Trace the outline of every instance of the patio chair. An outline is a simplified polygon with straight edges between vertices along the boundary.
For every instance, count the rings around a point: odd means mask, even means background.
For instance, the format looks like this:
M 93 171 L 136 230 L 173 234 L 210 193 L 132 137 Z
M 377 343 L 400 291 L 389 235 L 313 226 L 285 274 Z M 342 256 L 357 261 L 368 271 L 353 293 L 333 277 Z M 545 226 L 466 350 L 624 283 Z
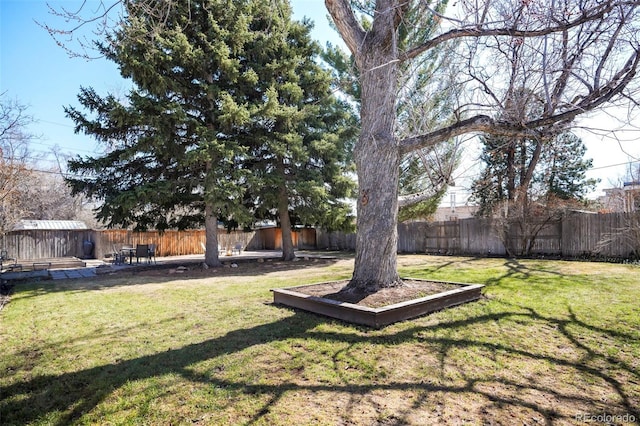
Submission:
M 223 247 L 219 244 L 216 246 L 218 247 L 218 251 L 219 255 L 222 255 L 224 252 L 225 251 Z M 201 242 L 200 244 L 202 249 L 206 256 L 206 248 L 205 244 Z
M 242 250 L 243 250 L 243 243 L 241 242 L 236 242 L 232 251 L 232 253 L 235 251 L 239 252 L 238 253 L 238 255 L 240 255 Z
M 151 262 L 150 261 L 149 254 L 149 245 L 147 244 L 137 244 L 136 247 L 136 262 L 140 264 L 140 258 L 146 259 L 147 263 Z
M 113 258 L 113 263 L 117 265 L 126 263 L 126 257 L 122 251 L 115 248 L 117 247 L 113 246 L 112 247 L 112 252 L 111 254 Z
M 156 257 L 156 245 L 154 244 L 149 244 L 148 255 L 148 257 L 149 263 L 154 262 L 152 263 L 157 264 Z

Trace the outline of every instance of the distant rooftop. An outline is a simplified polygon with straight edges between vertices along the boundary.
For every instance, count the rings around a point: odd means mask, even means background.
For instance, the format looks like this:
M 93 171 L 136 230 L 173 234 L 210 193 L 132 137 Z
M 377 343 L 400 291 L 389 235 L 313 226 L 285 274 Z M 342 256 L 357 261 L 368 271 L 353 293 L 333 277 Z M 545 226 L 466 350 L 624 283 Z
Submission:
M 20 220 L 13 228 L 14 231 L 25 230 L 85 230 L 89 229 L 83 221 L 65 220 Z

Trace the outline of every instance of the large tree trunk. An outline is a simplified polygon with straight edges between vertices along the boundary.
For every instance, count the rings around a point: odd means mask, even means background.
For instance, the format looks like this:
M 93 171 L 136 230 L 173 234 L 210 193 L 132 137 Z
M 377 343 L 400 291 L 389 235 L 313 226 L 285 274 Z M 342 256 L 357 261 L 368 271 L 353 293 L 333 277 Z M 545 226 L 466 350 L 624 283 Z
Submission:
M 355 157 L 358 174 L 359 194 L 357 202 L 357 226 L 355 268 L 349 287 L 375 292 L 381 288 L 396 286 L 401 284 L 397 271 L 397 230 L 399 169 L 400 153 L 397 140 L 394 135 L 395 115 L 395 102 L 397 93 L 397 47 L 392 24 L 378 26 L 378 32 L 374 31 L 364 40 L 361 53 L 358 57 L 358 67 L 361 71 L 362 105 L 361 113 L 362 123 L 362 131 L 355 148 Z M 386 19 L 393 20 L 392 12 L 384 11 L 390 15 Z
M 288 196 L 285 188 L 281 188 L 279 195 L 278 206 L 278 211 L 282 234 L 282 260 L 287 261 L 295 259 L 295 255 L 292 237 L 291 223 L 288 208 Z
M 218 218 L 206 193 L 205 195 L 205 264 L 210 267 L 217 267 L 222 265 L 219 259 L 218 244 Z M 211 161 L 207 161 L 205 167 L 207 176 L 210 174 L 213 166 Z M 205 186 L 206 184 L 207 178 L 205 178 Z
M 218 220 L 210 205 L 207 203 L 205 207 L 205 236 L 206 240 L 205 245 L 205 264 L 210 267 L 217 267 L 222 265 L 219 259 L 218 246 L 218 237 L 217 239 L 218 231 L 217 224 Z
M 354 273 L 349 286 L 368 291 L 375 291 L 381 288 L 395 286 L 400 284 L 397 268 L 397 230 L 398 194 L 398 155 L 396 149 L 371 149 L 371 145 L 392 143 L 393 139 L 390 135 L 383 138 L 379 137 L 360 142 L 356 154 L 358 171 L 359 193 L 357 205 L 357 218 L 356 251 Z

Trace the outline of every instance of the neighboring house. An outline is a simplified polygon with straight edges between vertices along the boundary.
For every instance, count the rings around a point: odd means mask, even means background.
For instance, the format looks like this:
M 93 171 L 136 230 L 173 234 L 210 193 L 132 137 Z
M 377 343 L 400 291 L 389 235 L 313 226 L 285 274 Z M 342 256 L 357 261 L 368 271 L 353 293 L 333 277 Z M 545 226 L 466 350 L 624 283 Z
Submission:
M 457 202 L 456 193 L 451 191 L 449 194 L 449 206 L 444 205 L 446 202 L 435 211 L 432 221 L 454 221 L 474 217 L 478 207 L 468 204 L 466 199 L 463 203 Z
M 85 230 L 89 229 L 85 223 L 81 221 L 69 220 L 30 220 L 24 219 L 17 222 L 11 230 L 12 231 L 37 230 Z
M 475 217 L 475 214 L 477 210 L 477 206 L 463 205 L 458 206 L 448 207 L 439 207 L 436 211 L 433 217 L 432 221 L 453 221 Z
M 611 188 L 603 190 L 605 195 L 598 198 L 598 201 L 602 207 L 601 210 L 606 213 L 623 212 L 633 212 L 640 211 L 640 182 L 625 182 L 622 188 Z

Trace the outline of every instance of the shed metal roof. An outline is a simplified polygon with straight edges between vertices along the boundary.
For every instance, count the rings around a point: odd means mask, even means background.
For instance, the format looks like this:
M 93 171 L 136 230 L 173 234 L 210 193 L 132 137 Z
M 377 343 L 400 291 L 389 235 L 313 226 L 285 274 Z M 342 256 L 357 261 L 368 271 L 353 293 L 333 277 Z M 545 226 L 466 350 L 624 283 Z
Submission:
M 67 220 L 20 220 L 13 228 L 14 231 L 23 230 L 85 230 L 89 229 L 83 221 Z

